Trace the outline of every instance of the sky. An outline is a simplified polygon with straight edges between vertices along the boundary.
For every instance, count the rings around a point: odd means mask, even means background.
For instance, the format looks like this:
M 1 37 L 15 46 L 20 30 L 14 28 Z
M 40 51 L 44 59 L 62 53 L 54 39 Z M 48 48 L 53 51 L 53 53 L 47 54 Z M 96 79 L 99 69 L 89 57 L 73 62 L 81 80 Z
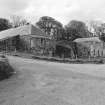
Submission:
M 100 20 L 105 21 L 105 0 L 0 0 L 0 17 L 3 17 L 8 18 L 13 15 L 17 15 L 22 16 L 26 18 L 33 23 L 34 23 L 38 21 L 40 17 L 45 16 L 50 16 L 61 22 L 64 25 L 66 25 L 69 21 L 74 20 L 88 21 L 89 20 Z

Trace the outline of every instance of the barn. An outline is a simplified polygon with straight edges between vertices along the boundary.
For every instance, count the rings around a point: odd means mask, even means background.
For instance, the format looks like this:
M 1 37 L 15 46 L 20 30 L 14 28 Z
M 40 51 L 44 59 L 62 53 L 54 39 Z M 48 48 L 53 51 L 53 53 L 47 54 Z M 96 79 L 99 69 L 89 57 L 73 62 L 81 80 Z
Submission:
M 42 30 L 37 27 L 32 25 L 33 24 L 30 24 L 22 26 L 15 28 L 13 28 L 6 30 L 0 32 L 0 51 L 10 52 L 13 51 L 28 52 L 33 53 L 39 55 L 48 55 L 52 56 L 52 55 L 54 51 L 54 43 L 53 45 L 54 41 L 49 37 L 51 36 L 46 35 Z

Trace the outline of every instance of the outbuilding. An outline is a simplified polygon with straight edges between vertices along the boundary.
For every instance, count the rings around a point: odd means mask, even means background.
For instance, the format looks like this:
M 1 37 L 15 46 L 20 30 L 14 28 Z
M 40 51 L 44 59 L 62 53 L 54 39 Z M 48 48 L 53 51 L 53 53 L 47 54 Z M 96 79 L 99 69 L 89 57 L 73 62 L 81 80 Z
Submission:
M 101 57 L 105 56 L 105 44 L 101 39 L 100 41 L 99 37 L 90 37 L 88 38 L 79 38 L 74 40 L 74 41 L 77 45 L 77 51 L 79 54 L 80 50 L 80 48 L 78 51 L 79 46 L 82 46 L 82 50 L 81 48 L 82 52 L 81 50 L 83 56 L 83 54 L 84 54 L 88 56 L 89 57 Z

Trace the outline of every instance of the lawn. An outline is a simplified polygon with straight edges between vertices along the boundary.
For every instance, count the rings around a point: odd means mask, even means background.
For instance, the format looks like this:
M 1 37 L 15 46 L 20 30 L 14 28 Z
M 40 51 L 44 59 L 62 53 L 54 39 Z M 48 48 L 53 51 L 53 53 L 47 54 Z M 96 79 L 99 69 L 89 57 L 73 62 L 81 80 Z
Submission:
M 0 82 L 0 105 L 104 105 L 105 101 L 105 69 L 104 71 L 105 65 L 103 64 L 104 65 L 88 64 L 68 64 L 51 62 L 45 61 L 28 59 L 16 57 L 8 57 L 10 63 L 15 69 L 17 73 L 9 79 L 4 81 Z

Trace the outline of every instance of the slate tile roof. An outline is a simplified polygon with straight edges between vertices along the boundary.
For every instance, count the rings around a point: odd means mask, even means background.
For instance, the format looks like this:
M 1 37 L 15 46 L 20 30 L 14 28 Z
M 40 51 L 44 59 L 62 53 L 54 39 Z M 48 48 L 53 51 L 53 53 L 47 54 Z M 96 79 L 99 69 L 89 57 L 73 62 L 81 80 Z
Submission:
M 90 37 L 88 38 L 79 38 L 74 40 L 73 42 L 79 43 L 86 42 L 103 42 L 98 38 L 100 37 Z
M 61 46 L 69 49 L 73 49 L 72 48 L 73 43 L 71 41 L 67 41 L 63 40 L 61 41 L 57 41 L 56 44 L 57 46 Z
M 30 24 L 28 25 L 26 25 L 15 28 L 8 29 L 0 32 L 0 39 L 2 39 L 15 36 L 20 35 L 20 36 L 27 35 L 34 35 L 32 36 L 39 37 L 37 36 L 42 37 L 48 37 L 42 30 Z

